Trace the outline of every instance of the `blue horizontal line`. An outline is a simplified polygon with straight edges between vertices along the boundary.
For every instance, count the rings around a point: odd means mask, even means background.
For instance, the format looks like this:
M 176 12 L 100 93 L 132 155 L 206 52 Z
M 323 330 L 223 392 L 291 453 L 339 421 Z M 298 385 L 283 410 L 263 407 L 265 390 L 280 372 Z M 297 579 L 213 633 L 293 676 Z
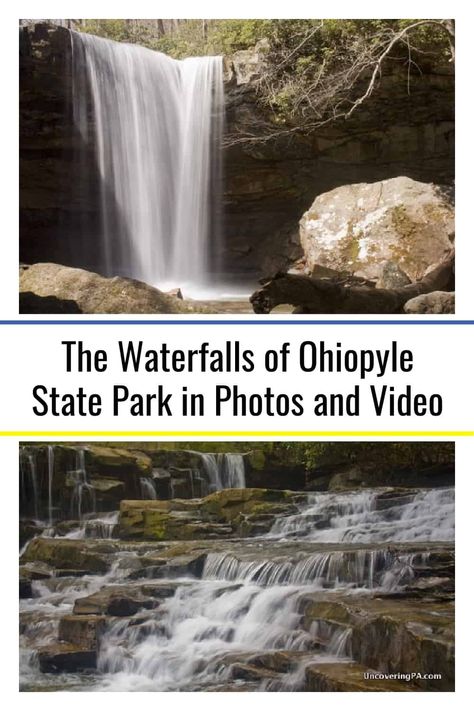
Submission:
M 187 319 L 161 320 L 146 320 L 140 319 L 128 320 L 30 320 L 0 320 L 0 325 L 405 325 L 474 325 L 474 320 L 349 320 L 345 319 L 337 320 L 262 320 L 258 319 L 232 320 L 191 320 Z

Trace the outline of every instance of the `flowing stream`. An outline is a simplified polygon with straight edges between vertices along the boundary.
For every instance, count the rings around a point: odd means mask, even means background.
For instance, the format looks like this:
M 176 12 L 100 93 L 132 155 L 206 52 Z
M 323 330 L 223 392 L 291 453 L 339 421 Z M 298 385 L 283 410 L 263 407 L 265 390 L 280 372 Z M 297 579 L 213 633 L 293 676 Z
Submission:
M 220 232 L 221 152 L 224 106 L 222 57 L 189 58 L 181 61 L 142 47 L 108 40 L 87 34 L 71 32 L 73 55 L 73 91 L 74 117 L 86 151 L 93 144 L 101 182 L 102 235 L 100 247 L 100 270 L 109 275 L 122 275 L 136 278 L 163 289 L 181 287 L 188 294 L 211 287 L 219 265 Z
M 34 624 L 26 624 L 22 640 L 21 673 L 23 689 L 60 688 L 121 691 L 228 690 L 243 687 L 249 690 L 302 690 L 311 665 L 349 665 L 361 649 L 360 636 L 354 648 L 352 623 L 333 610 L 352 605 L 363 621 L 373 613 L 372 605 L 390 605 L 392 616 L 407 610 L 404 596 L 411 587 L 426 586 L 432 578 L 438 586 L 454 539 L 454 488 L 413 490 L 394 494 L 383 488 L 353 492 L 309 494 L 294 515 L 276 516 L 269 534 L 260 537 L 216 542 L 201 541 L 195 562 L 171 562 L 140 573 L 141 557 L 153 548 L 152 544 L 119 545 L 110 555 L 108 573 L 77 578 L 57 577 L 33 582 L 33 596 L 21 602 L 21 610 Z M 31 651 L 57 639 L 59 620 L 84 598 L 111 589 L 123 596 L 149 595 L 139 608 L 107 616 L 97 652 L 96 670 L 87 674 L 40 674 L 37 652 Z M 424 615 L 423 623 L 412 621 L 418 634 L 450 618 L 451 607 L 425 602 L 411 614 Z M 307 622 L 307 604 L 321 604 L 324 611 Z M 240 471 L 227 463 L 225 476 L 236 477 Z

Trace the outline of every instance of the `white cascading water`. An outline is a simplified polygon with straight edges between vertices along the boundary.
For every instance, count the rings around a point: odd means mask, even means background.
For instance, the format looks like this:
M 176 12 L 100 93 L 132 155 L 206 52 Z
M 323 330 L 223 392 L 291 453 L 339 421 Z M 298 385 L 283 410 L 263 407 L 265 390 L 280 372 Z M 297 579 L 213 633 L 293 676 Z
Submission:
M 246 488 L 245 475 L 245 464 L 243 456 L 237 453 L 221 453 L 217 454 L 205 453 L 199 453 L 208 482 L 209 492 L 217 491 L 229 488 Z
M 89 518 L 83 521 L 79 527 L 74 529 L 63 536 L 58 536 L 66 539 L 77 540 L 81 540 L 89 538 L 104 539 L 112 539 L 119 517 L 119 511 L 113 511 Z M 42 535 L 48 536 L 47 532 Z M 54 538 L 54 529 L 53 536 Z
M 36 453 L 28 453 L 27 458 L 29 466 L 30 484 L 32 494 L 33 498 L 34 514 L 35 521 L 38 521 L 40 517 L 39 509 L 40 505 L 39 496 L 39 490 L 38 475 L 36 461 Z
M 35 451 L 31 452 L 26 448 L 20 448 L 20 502 L 24 504 L 36 521 L 39 521 L 39 510 L 40 506 L 39 495 L 39 485 Z
M 148 499 L 155 500 L 157 499 L 157 495 L 153 480 L 151 477 L 141 477 L 139 479 L 141 499 Z
M 406 494 L 396 500 L 395 504 L 384 508 L 376 490 L 367 490 L 345 493 L 324 493 L 311 495 L 307 504 L 303 506 L 298 514 L 278 519 L 269 533 L 269 537 L 302 539 L 317 542 L 329 542 L 380 543 L 387 541 L 403 542 L 421 540 L 425 541 L 434 540 L 441 541 L 454 539 L 454 487 L 444 489 L 428 489 Z
M 78 449 L 76 456 L 76 469 L 69 473 L 72 478 L 74 483 L 71 498 L 71 515 L 81 522 L 85 513 L 94 513 L 96 510 L 96 500 L 95 489 L 89 481 L 85 461 L 85 453 L 84 449 Z
M 178 61 L 158 52 L 81 33 L 72 32 L 74 92 L 73 97 L 75 122 L 86 145 L 94 144 L 102 186 L 102 269 L 108 275 L 124 275 L 142 280 L 159 288 L 180 287 L 187 292 L 211 286 L 219 248 L 221 175 L 220 160 L 224 107 L 222 57 L 190 58 Z M 88 108 L 90 102 L 92 106 L 92 130 Z

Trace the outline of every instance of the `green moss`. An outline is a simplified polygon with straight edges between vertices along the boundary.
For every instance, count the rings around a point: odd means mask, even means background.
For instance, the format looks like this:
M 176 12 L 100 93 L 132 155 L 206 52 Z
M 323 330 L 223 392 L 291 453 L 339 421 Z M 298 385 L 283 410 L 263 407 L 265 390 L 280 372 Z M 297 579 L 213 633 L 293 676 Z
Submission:
M 145 511 L 143 517 L 143 525 L 144 535 L 145 539 L 160 540 L 170 537 L 167 535 L 169 522 L 169 514 L 162 512 L 153 510 L 151 511 Z

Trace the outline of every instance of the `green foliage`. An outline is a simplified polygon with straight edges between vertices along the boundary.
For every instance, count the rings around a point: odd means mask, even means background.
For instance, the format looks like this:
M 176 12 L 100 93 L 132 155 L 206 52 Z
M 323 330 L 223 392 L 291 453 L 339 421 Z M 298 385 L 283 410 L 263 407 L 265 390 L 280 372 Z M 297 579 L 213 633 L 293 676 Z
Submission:
M 298 463 L 303 463 L 308 471 L 324 468 L 330 469 L 347 466 L 358 463 L 374 467 L 379 467 L 381 471 L 389 471 L 392 467 L 397 469 L 422 467 L 429 465 L 454 463 L 454 445 L 450 442 L 342 442 L 279 442 L 274 444 L 273 455 L 285 461 L 289 460 Z

